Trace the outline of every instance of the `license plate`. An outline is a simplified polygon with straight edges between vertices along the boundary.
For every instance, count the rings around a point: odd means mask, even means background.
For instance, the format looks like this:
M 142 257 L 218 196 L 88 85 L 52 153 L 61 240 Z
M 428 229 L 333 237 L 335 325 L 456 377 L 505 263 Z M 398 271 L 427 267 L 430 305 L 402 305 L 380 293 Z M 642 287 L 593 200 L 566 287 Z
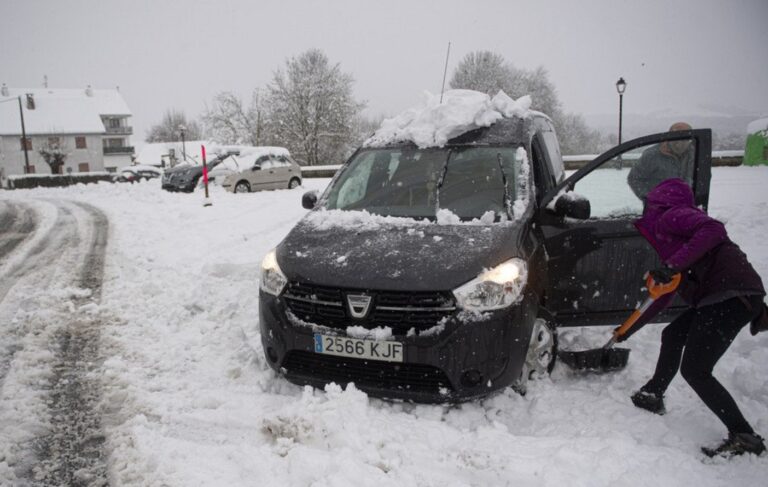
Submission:
M 356 358 L 394 362 L 403 362 L 403 344 L 392 341 L 382 341 L 358 339 L 318 334 L 314 334 L 314 351 L 317 353 Z

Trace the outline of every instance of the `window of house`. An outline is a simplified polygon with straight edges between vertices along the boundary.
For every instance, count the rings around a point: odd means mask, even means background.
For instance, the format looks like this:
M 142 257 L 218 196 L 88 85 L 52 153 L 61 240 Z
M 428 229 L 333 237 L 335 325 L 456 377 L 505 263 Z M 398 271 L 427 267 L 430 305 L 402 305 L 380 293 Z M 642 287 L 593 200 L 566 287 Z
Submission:
M 119 128 L 120 126 L 120 119 L 116 118 L 113 118 L 109 119 L 109 127 L 112 128 Z
M 89 172 L 89 163 L 79 163 L 78 166 L 78 171 L 81 172 Z
M 48 145 L 51 147 L 55 147 L 59 145 L 59 137 L 48 137 Z
M 28 149 L 26 150 L 31 150 L 33 149 L 32 145 L 32 141 L 31 139 L 27 137 L 26 139 L 22 138 L 20 138 L 21 148 L 21 150 Z
M 79 137 L 75 137 L 75 144 L 77 149 L 83 149 L 87 148 L 86 139 L 86 137 L 82 136 L 77 136 Z

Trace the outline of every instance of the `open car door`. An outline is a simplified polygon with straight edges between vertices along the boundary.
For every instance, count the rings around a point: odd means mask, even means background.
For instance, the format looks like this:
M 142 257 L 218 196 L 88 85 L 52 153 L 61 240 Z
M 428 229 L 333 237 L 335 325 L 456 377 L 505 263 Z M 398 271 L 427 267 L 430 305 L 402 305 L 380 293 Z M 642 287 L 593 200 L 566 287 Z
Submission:
M 634 222 L 642 215 L 644 193 L 663 179 L 679 177 L 687 181 L 693 188 L 696 204 L 706 211 L 708 203 L 711 174 L 711 129 L 701 129 L 654 134 L 629 141 L 606 152 L 566 179 L 544 197 L 537 216 L 538 225 L 543 237 L 548 259 L 548 281 L 545 285 L 544 306 L 555 315 L 558 326 L 608 325 L 621 323 L 644 298 L 644 273 L 660 264 L 655 252 L 634 227 Z M 668 318 L 680 310 L 682 304 L 677 297 L 661 318 Z

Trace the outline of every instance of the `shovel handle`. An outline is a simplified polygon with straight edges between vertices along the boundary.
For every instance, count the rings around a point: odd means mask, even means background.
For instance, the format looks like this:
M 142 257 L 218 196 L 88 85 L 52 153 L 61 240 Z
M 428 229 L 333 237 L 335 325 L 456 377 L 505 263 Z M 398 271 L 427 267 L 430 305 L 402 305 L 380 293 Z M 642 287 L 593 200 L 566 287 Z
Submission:
M 650 274 L 646 277 L 646 286 L 650 295 L 654 300 L 657 299 L 663 295 L 668 294 L 675 291 L 681 282 L 682 276 L 679 272 L 672 276 L 671 280 L 667 283 L 659 283 L 655 282 Z
M 649 296 L 638 309 L 634 310 L 627 320 L 617 329 L 613 333 L 612 341 L 615 342 L 627 332 L 637 321 L 657 298 L 675 291 L 679 285 L 682 277 L 680 273 L 676 273 L 672 278 L 670 282 L 666 283 L 656 283 L 650 275 L 646 278 L 646 285 L 649 292 Z

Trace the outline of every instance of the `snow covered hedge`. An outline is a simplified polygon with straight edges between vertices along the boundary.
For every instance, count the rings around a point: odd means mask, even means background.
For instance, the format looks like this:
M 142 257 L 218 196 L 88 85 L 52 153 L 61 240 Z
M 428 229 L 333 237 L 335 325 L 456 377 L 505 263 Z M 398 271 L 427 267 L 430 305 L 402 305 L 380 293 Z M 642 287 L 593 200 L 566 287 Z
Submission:
M 96 183 L 100 181 L 114 182 L 115 174 L 107 172 L 90 172 L 67 175 L 53 175 L 49 174 L 43 175 L 34 175 L 12 176 L 8 176 L 8 189 L 26 189 L 40 187 L 63 187 L 78 184 L 83 184 Z

